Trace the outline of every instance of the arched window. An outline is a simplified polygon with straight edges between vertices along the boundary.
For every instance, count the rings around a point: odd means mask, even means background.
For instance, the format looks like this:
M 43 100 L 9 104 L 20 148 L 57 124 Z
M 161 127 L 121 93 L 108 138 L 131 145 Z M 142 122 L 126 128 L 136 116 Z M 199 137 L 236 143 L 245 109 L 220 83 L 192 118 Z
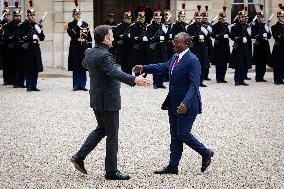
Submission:
M 236 18 L 238 11 L 239 11 L 242 4 L 244 4 L 247 8 L 248 6 L 248 10 L 249 22 L 251 22 L 255 16 L 257 11 L 259 11 L 260 7 L 260 4 L 263 4 L 264 6 L 265 7 L 267 0 L 231 0 L 231 6 L 232 4 L 231 13 L 231 21 L 233 24 L 233 20 Z M 266 14 L 265 16 L 267 16 Z

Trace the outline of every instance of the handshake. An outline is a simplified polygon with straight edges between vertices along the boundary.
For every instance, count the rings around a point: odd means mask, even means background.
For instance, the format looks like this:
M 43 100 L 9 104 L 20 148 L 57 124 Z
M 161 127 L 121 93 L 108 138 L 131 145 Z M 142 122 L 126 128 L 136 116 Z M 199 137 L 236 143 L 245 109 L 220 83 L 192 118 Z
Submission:
M 134 81 L 136 85 L 141 86 L 148 86 L 152 83 L 149 79 L 145 78 L 145 74 L 140 74 L 142 75 L 137 76 Z M 137 66 L 133 67 L 133 70 L 131 70 L 135 73 L 138 73 L 143 71 L 143 66 L 141 65 L 135 65 Z

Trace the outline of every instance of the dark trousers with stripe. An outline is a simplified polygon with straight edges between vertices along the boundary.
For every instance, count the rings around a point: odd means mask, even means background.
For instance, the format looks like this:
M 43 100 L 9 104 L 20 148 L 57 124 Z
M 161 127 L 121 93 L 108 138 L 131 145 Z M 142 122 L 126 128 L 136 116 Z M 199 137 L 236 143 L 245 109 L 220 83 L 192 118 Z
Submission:
M 73 88 L 76 88 L 74 87 L 81 89 L 86 87 L 87 78 L 86 71 L 73 71 Z

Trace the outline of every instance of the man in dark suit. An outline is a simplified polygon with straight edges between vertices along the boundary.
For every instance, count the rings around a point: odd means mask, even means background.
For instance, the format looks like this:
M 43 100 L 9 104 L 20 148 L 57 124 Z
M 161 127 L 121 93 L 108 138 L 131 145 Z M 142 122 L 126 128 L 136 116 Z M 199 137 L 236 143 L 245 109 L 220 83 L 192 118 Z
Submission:
M 141 76 L 136 77 L 122 72 L 116 64 L 111 53 L 108 52 L 109 48 L 112 47 L 113 37 L 112 28 L 107 25 L 101 25 L 94 29 L 94 37 L 96 44 L 95 48 L 89 49 L 85 52 L 85 57 L 83 61 L 83 66 L 89 70 L 90 82 L 90 105 L 93 109 L 97 120 L 98 125 L 96 129 L 92 131 L 78 152 L 71 158 L 71 162 L 74 163 L 76 169 L 85 174 L 88 174 L 84 166 L 84 160 L 89 153 L 93 150 L 102 139 L 106 136 L 106 152 L 105 167 L 106 173 L 105 178 L 108 180 L 127 180 L 131 178 L 117 170 L 117 164 L 118 140 L 119 118 L 119 111 L 121 108 L 120 83 L 121 82 L 125 83 L 131 86 L 135 86 L 135 84 L 139 86 L 145 86 L 150 84 L 149 80 Z
M 214 152 L 207 148 L 194 137 L 191 133 L 192 126 L 196 118 L 197 114 L 201 114 L 201 102 L 199 89 L 201 69 L 200 64 L 196 56 L 189 51 L 190 39 L 189 33 L 181 32 L 175 36 L 174 43 L 174 50 L 176 53 L 168 62 L 157 64 L 152 64 L 143 66 L 141 65 L 136 65 L 133 69 L 134 72 L 143 72 L 151 74 L 154 73 L 165 73 L 169 72 L 170 76 L 169 88 L 169 92 L 165 102 L 168 107 L 171 137 L 170 152 L 171 150 L 169 165 L 160 170 L 153 172 L 156 174 L 178 174 L 178 166 L 182 155 L 183 147 L 183 142 L 197 152 L 202 156 L 202 164 L 201 171 L 204 172 L 211 162 L 211 158 L 214 154 Z

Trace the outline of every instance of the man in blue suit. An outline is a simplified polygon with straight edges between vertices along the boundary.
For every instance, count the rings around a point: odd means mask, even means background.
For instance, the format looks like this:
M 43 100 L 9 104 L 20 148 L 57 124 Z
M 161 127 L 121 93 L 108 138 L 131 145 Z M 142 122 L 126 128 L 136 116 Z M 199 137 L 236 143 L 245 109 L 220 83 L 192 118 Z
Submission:
M 214 152 L 207 148 L 194 137 L 191 133 L 192 126 L 195 120 L 197 115 L 201 113 L 201 100 L 199 91 L 201 70 L 199 61 L 195 55 L 189 51 L 190 39 L 189 33 L 181 32 L 175 36 L 174 42 L 174 51 L 176 52 L 168 62 L 157 64 L 143 65 L 136 65 L 133 69 L 134 72 L 143 72 L 151 74 L 156 73 L 170 73 L 169 93 L 162 107 L 168 109 L 171 137 L 170 152 L 171 150 L 169 165 L 161 169 L 154 172 L 156 174 L 178 174 L 178 167 L 183 151 L 183 142 L 197 152 L 202 156 L 202 164 L 201 171 L 204 172 L 211 162 Z

